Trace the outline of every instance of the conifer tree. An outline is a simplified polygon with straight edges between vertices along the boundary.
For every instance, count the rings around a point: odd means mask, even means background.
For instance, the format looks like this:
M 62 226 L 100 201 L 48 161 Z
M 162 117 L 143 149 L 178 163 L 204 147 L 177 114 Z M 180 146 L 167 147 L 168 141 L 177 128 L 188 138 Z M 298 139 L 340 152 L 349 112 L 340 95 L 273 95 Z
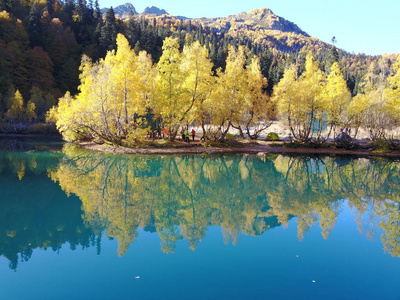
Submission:
M 338 63 L 339 61 L 339 54 L 337 48 L 334 46 L 333 45 L 329 52 L 327 57 L 326 62 L 325 68 L 327 72 L 329 72 L 331 68 L 331 67 L 334 63 Z
M 141 36 L 141 33 L 140 26 L 134 19 L 132 14 L 126 23 L 125 34 L 125 35 L 131 46 L 131 47 L 135 47 L 136 43 L 140 40 Z
M 95 0 L 93 15 L 94 19 L 97 20 L 100 18 L 101 18 L 101 13 L 99 5 L 98 0 Z
M 43 35 L 42 37 L 43 31 L 41 21 L 42 10 L 41 9 L 37 1 L 35 1 L 32 6 L 29 15 L 29 22 L 28 31 L 30 39 L 31 45 L 34 46 L 42 46 L 43 44 Z
M 100 45 L 100 52 L 101 56 L 104 56 L 108 50 L 112 50 L 116 49 L 116 41 L 118 30 L 114 11 L 112 7 L 111 8 L 107 10 L 104 20 L 104 24 L 101 29 L 99 41 Z
M 46 0 L 46 10 L 49 12 L 50 16 L 54 16 L 54 10 L 55 4 L 55 0 Z

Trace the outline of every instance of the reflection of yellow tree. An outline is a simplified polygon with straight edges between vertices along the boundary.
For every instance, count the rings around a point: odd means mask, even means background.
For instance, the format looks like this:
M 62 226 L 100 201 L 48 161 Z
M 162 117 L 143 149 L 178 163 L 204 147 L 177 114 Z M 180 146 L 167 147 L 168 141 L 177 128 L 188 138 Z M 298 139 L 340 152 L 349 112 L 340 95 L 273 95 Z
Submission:
M 81 216 L 80 201 L 76 199 L 67 199 L 57 185 L 51 183 L 47 176 L 47 170 L 57 166 L 59 155 L 53 153 L 36 151 L 31 153 L 21 152 L 9 152 L 5 155 L 0 155 L 0 188 L 2 192 L 0 196 L 0 255 L 8 259 L 10 268 L 15 270 L 20 262 L 29 260 L 33 254 L 33 250 L 38 248 L 45 249 L 51 249 L 58 252 L 67 241 L 71 249 L 81 246 L 85 248 L 95 244 L 93 232 L 84 226 Z
M 379 225 L 384 231 L 381 237 L 382 243 L 383 241 L 385 251 L 389 253 L 393 256 L 400 257 L 400 213 L 399 204 L 397 201 L 397 205 L 391 202 L 390 203 L 386 202 L 384 206 L 384 210 L 382 210 L 384 217 Z
M 358 215 L 356 219 L 359 223 L 359 230 L 362 230 L 363 222 L 367 222 L 367 238 L 373 238 L 375 219 L 385 216 L 386 208 L 382 208 L 382 203 L 386 203 L 386 199 L 391 199 L 399 202 L 399 178 L 400 174 L 397 162 L 386 160 L 348 159 L 327 157 L 323 159 L 307 158 L 303 159 L 283 156 L 279 156 L 274 162 L 276 168 L 284 177 L 277 191 L 269 193 L 270 204 L 273 208 L 273 212 L 278 218 L 281 223 L 287 222 L 292 214 L 298 217 L 298 236 L 301 240 L 312 225 L 319 219 L 323 237 L 327 238 L 334 226 L 341 207 L 340 199 L 350 199 L 349 206 L 355 208 Z M 390 244 L 398 245 L 399 241 L 395 239 L 395 234 L 386 234 L 382 239 L 385 245 L 385 249 L 395 249 Z M 381 221 L 380 226 L 387 231 L 389 222 Z M 393 217 L 396 224 L 395 215 L 388 213 L 389 219 Z M 367 220 L 363 220 L 365 215 L 369 215 Z
M 205 159 L 200 158 L 171 156 L 163 158 L 159 157 L 119 157 L 90 153 L 77 150 L 72 147 L 66 147 L 64 151 L 67 157 L 59 166 L 56 171 L 50 173 L 52 179 L 58 181 L 65 192 L 77 194 L 82 201 L 85 222 L 100 229 L 107 227 L 107 236 L 117 237 L 121 256 L 137 236 L 137 227 L 154 226 L 162 241 L 162 249 L 166 252 L 173 251 L 176 242 L 184 237 L 189 241 L 190 248 L 194 250 L 205 234 L 207 228 L 210 224 L 222 226 L 235 242 L 241 230 L 251 234 L 259 234 L 268 227 L 262 219 L 271 215 L 261 211 L 267 204 L 265 193 L 264 180 L 261 174 L 267 166 L 265 163 L 261 170 L 254 169 L 254 158 L 239 160 L 229 157 L 216 157 Z M 247 175 L 243 177 L 243 169 L 247 169 Z
M 325 240 L 333 229 L 345 199 L 349 199 L 349 203 L 361 216 L 369 210 L 365 207 L 374 208 L 383 217 L 385 209 L 379 210 L 380 205 L 371 205 L 372 198 L 377 204 L 390 198 L 398 202 L 399 170 L 395 162 L 360 159 L 346 160 L 338 158 L 299 158 L 282 156 L 261 160 L 257 157 L 214 156 L 206 158 L 193 156 L 113 156 L 100 153 L 91 153 L 66 146 L 65 151 L 66 157 L 50 175 L 52 179 L 58 181 L 65 192 L 75 194 L 81 198 L 85 222 L 99 231 L 107 228 L 106 234 L 119 240 L 119 254 L 123 255 L 138 236 L 138 228 L 155 228 L 160 237 L 162 250 L 168 253 L 173 252 L 179 240 L 186 239 L 191 249 L 195 250 L 210 225 L 221 226 L 226 242 L 236 243 L 240 234 L 259 235 L 270 228 L 282 224 L 287 227 L 290 218 L 297 217 L 299 240 L 318 220 Z M 393 233 L 384 240 L 385 244 L 396 243 Z

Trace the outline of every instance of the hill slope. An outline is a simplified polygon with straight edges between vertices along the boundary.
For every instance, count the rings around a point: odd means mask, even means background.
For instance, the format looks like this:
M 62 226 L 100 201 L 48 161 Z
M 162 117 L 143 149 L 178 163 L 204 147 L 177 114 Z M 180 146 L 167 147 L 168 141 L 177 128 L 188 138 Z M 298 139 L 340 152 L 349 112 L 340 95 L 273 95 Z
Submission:
M 216 28 L 233 28 L 236 30 L 254 30 L 258 29 L 271 30 L 276 30 L 284 32 L 289 32 L 297 34 L 301 34 L 308 37 L 309 35 L 305 32 L 300 29 L 296 24 L 274 14 L 270 9 L 266 8 L 260 9 L 255 9 L 248 13 L 244 12 L 234 15 L 226 17 L 209 19 L 207 18 L 198 19 L 205 23 L 208 26 Z
M 227 35 L 233 38 L 244 38 L 255 44 L 259 44 L 264 47 L 274 48 L 286 52 L 296 52 L 306 46 L 310 47 L 325 48 L 331 46 L 316 38 L 312 37 L 298 26 L 294 23 L 274 14 L 271 10 L 267 8 L 255 9 L 248 13 L 244 12 L 234 15 L 216 18 L 202 18 L 192 19 L 180 16 L 175 16 L 169 15 L 165 10 L 153 6 L 152 8 L 147 7 L 142 14 L 134 15 L 138 19 L 142 17 L 149 18 L 156 18 L 160 23 L 165 24 L 166 20 L 172 25 L 180 20 L 188 22 L 195 26 L 201 26 L 206 29 L 219 34 Z M 114 9 L 115 13 L 119 18 L 124 19 L 128 17 L 128 10 L 132 9 L 132 5 L 125 4 Z

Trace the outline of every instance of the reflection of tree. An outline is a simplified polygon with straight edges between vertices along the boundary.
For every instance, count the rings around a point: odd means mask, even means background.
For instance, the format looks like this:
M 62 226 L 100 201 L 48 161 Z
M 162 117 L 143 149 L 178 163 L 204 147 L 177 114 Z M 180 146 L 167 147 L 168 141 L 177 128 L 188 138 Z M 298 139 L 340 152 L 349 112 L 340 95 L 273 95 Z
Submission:
M 48 179 L 47 170 L 56 167 L 60 155 L 55 153 L 36 152 L 32 153 L 18 152 L 9 152 L 5 155 L 0 157 L 0 238 L 0 254 L 9 259 L 10 268 L 16 270 L 19 261 L 28 261 L 36 248 L 50 248 L 54 251 L 59 251 L 64 243 L 68 242 L 71 249 L 75 249 L 78 245 L 88 247 L 95 244 L 94 236 L 90 228 L 85 228 L 81 218 L 82 211 L 80 201 L 76 198 L 68 199 L 58 186 L 54 184 Z M 20 176 L 21 165 L 24 169 L 24 175 Z
M 374 225 L 379 218 L 380 220 L 379 226 L 383 228 L 385 232 L 382 239 L 386 251 L 398 256 L 400 253 L 394 254 L 399 249 L 400 237 L 398 229 L 397 208 L 399 203 L 400 187 L 400 169 L 397 161 L 382 159 L 375 160 L 359 159 L 332 158 L 328 157 L 322 160 L 315 158 L 296 159 L 292 157 L 279 156 L 274 162 L 278 171 L 286 176 L 281 186 L 283 198 L 279 199 L 279 195 L 270 202 L 271 206 L 278 209 L 281 219 L 291 214 L 298 216 L 298 235 L 301 240 L 305 232 L 319 219 L 323 237 L 327 238 L 335 224 L 337 216 L 341 208 L 341 201 L 336 199 L 349 199 L 349 205 L 356 209 L 358 226 L 361 232 L 366 231 L 368 238 L 372 239 L 375 233 Z M 324 171 L 317 167 L 309 168 L 309 163 L 312 159 L 319 160 L 318 165 L 324 165 Z
M 391 202 L 385 202 L 385 203 L 381 212 L 382 216 L 382 219 L 379 225 L 383 230 L 384 232 L 381 237 L 382 243 L 383 241 L 385 251 L 389 253 L 393 256 L 400 257 L 400 213 L 399 202 L 395 203 Z
M 107 235 L 118 238 L 120 256 L 124 253 L 137 236 L 137 228 L 155 228 L 162 240 L 162 249 L 166 252 L 171 252 L 175 247 L 176 242 L 184 237 L 189 241 L 190 248 L 194 250 L 204 236 L 209 225 L 222 226 L 235 243 L 240 232 L 259 235 L 269 227 L 277 225 L 276 219 L 266 217 L 271 217 L 266 196 L 263 174 L 275 172 L 271 161 L 254 167 L 256 159 L 243 157 L 240 161 L 233 156 L 203 158 L 191 156 L 128 156 L 120 157 L 82 151 L 67 146 L 64 151 L 68 159 L 62 161 L 56 171 L 50 173 L 51 178 L 59 182 L 64 191 L 75 194 L 82 200 L 85 222 L 98 229 L 107 228 Z M 243 167 L 248 170 L 245 177 L 243 171 Z
M 75 194 L 81 199 L 85 222 L 98 233 L 107 228 L 106 234 L 119 240 L 119 255 L 123 255 L 138 236 L 138 227 L 157 232 L 161 239 L 162 250 L 168 253 L 174 251 L 177 241 L 186 238 L 191 249 L 195 250 L 210 225 L 222 226 L 225 242 L 236 243 L 240 234 L 260 235 L 267 230 L 280 224 L 287 226 L 289 219 L 297 216 L 299 240 L 318 221 L 323 237 L 327 238 L 333 229 L 345 199 L 349 199 L 349 204 L 360 214 L 359 221 L 365 220 L 362 215 L 375 208 L 375 215 L 383 219 L 385 208 L 379 209 L 387 198 L 398 202 L 399 188 L 399 169 L 396 162 L 388 160 L 377 160 L 333 158 L 272 156 L 263 160 L 253 156 L 213 156 L 209 157 L 193 156 L 119 156 L 88 152 L 67 146 L 64 150 L 67 158 L 60 163 L 57 169 L 50 173 L 52 179 L 59 182 L 64 191 Z M 387 240 L 396 243 L 394 235 L 387 236 Z M 397 220 L 394 213 L 390 218 Z

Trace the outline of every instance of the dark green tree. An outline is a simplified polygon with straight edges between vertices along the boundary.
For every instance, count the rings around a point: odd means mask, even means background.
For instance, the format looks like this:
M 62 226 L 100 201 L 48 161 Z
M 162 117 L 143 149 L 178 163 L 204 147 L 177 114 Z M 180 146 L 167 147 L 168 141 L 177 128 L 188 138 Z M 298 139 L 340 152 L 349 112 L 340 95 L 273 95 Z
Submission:
M 325 70 L 328 72 L 333 64 L 336 62 L 339 62 L 339 54 L 338 49 L 334 46 L 333 45 L 329 52 L 326 59 Z
M 38 3 L 38 2 L 35 1 L 31 8 L 29 15 L 29 20 L 28 31 L 29 37 L 31 44 L 32 47 L 37 46 L 42 46 L 43 44 L 43 38 L 42 33 L 43 29 L 42 27 L 41 20 L 42 10 Z
M 111 6 L 111 8 L 107 10 L 104 20 L 104 24 L 101 29 L 99 44 L 100 42 L 100 52 L 101 56 L 105 56 L 106 52 L 110 50 L 116 49 L 116 39 L 118 31 L 118 28 L 113 8 Z
M 131 46 L 131 47 L 135 47 L 136 43 L 140 40 L 141 36 L 141 31 L 140 26 L 133 18 L 133 14 L 132 17 L 131 15 L 126 23 L 125 34 L 125 35 Z
M 99 20 L 97 19 L 101 18 L 101 14 L 99 5 L 98 0 L 95 0 L 95 2 L 93 12 L 93 16 L 95 20 Z
M 46 0 L 46 9 L 49 13 L 51 17 L 52 16 L 54 15 L 54 10 L 55 0 Z

